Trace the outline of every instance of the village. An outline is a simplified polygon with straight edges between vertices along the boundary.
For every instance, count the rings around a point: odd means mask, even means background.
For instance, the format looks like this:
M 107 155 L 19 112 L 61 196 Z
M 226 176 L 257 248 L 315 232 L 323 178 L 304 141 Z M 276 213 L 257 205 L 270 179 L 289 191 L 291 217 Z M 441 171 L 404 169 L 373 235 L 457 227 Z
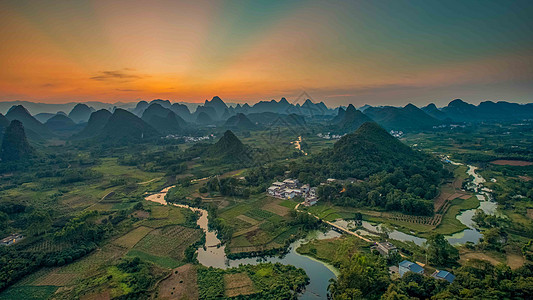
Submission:
M 312 187 L 308 184 L 301 184 L 298 179 L 287 178 L 283 182 L 275 181 L 267 190 L 267 194 L 273 197 L 281 199 L 293 199 L 299 196 L 305 200 L 301 203 L 307 207 L 314 205 L 318 202 L 317 189 L 316 187 Z M 424 268 L 425 264 L 418 262 L 412 262 L 407 260 L 403 260 L 396 266 L 392 266 L 388 269 L 391 275 L 397 274 L 401 277 L 408 272 L 412 272 L 425 275 Z M 383 241 L 379 242 L 374 242 L 372 249 L 380 253 L 383 257 L 388 258 L 392 255 L 401 255 L 395 245 L 387 241 Z M 430 276 L 436 279 L 446 280 L 451 283 L 456 278 L 452 273 L 442 270 L 435 270 Z M 326 183 L 320 183 L 323 184 L 330 184 L 335 182 L 338 180 L 332 178 L 328 178 Z M 352 178 L 345 181 L 352 183 L 359 180 Z M 327 222 L 334 230 L 339 228 L 329 222 Z M 345 182 L 340 180 L 339 180 L 339 182 Z M 338 231 L 342 233 L 344 231 Z M 366 239 L 364 240 L 371 241 Z
M 300 197 L 304 198 L 304 206 L 311 206 L 317 203 L 318 199 L 317 194 L 317 187 L 312 187 L 308 184 L 301 185 L 298 179 L 286 179 L 282 182 L 273 182 L 271 186 L 267 190 L 267 194 L 274 197 L 281 199 L 292 199 L 296 197 Z

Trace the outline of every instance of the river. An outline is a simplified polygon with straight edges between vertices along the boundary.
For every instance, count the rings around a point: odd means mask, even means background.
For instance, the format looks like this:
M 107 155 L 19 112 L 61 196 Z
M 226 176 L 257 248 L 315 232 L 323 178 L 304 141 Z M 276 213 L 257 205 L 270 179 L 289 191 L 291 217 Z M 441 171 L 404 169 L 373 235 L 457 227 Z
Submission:
M 468 165 L 467 174 L 474 177 L 471 184 L 479 201 L 479 206 L 476 208 L 463 211 L 455 217 L 468 228 L 460 232 L 445 236 L 450 244 L 458 245 L 470 242 L 475 244 L 478 243 L 482 235 L 476 227 L 472 219 L 477 209 L 481 209 L 487 214 L 493 215 L 496 214 L 497 207 L 497 203 L 491 200 L 491 196 L 487 191 L 483 191 L 483 185 L 486 181 L 480 174 L 476 173 L 477 167 Z M 426 242 L 425 238 L 420 237 L 393 229 L 389 234 L 390 239 L 407 242 L 411 241 L 420 246 L 422 246 Z M 363 229 L 358 230 L 364 235 L 375 235 L 381 232 L 380 227 L 383 224 L 373 224 L 366 221 L 362 221 L 362 225 Z M 334 223 L 346 228 L 355 227 L 355 225 L 343 220 L 338 220 Z M 456 165 L 460 165 L 462 164 L 448 160 L 449 163 Z
M 205 246 L 200 247 L 197 251 L 199 263 L 205 266 L 224 269 L 232 267 L 237 267 L 241 264 L 256 264 L 264 262 L 280 263 L 293 266 L 304 269 L 310 280 L 304 291 L 299 295 L 299 299 L 326 299 L 328 285 L 331 278 L 336 278 L 338 272 L 333 266 L 304 255 L 299 254 L 295 251 L 300 245 L 314 239 L 323 239 L 334 238 L 342 235 L 332 230 L 325 232 L 316 231 L 310 232 L 306 238 L 300 239 L 290 244 L 288 253 L 281 257 L 262 257 L 235 259 L 228 259 L 225 253 L 225 247 L 216 236 L 216 232 L 208 229 L 208 212 L 203 209 L 180 204 L 172 204 L 179 207 L 187 208 L 199 213 L 199 218 L 196 223 L 203 229 L 206 234 L 206 241 Z M 146 200 L 156 202 L 164 205 L 168 204 L 165 199 L 165 195 L 173 186 L 166 188 L 159 192 L 145 197 Z

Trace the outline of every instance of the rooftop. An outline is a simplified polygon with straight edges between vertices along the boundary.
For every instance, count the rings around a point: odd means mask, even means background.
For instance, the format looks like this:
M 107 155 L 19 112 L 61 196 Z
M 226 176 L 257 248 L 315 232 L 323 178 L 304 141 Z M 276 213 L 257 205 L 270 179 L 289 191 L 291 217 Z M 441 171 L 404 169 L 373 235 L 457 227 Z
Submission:
M 415 263 L 405 260 L 399 264 L 400 267 L 404 267 L 408 269 L 413 272 L 418 273 L 419 273 L 424 270 L 423 269 L 421 266 Z

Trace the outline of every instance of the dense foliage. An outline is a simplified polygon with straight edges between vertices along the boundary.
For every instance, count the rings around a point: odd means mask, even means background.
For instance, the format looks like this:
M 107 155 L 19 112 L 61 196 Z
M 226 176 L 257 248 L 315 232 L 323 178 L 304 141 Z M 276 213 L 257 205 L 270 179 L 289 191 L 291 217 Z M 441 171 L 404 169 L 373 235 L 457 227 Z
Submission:
M 327 178 L 344 179 L 349 178 L 366 179 L 346 186 L 336 185 L 324 186 L 319 189 L 319 198 L 344 206 L 361 206 L 378 207 L 383 209 L 400 211 L 411 214 L 429 215 L 433 213 L 433 206 L 431 201 L 438 193 L 438 188 L 442 179 L 451 175 L 438 160 L 424 153 L 415 151 L 391 136 L 383 129 L 374 123 L 364 123 L 355 133 L 346 135 L 337 142 L 334 147 L 291 166 L 291 176 L 298 178 L 304 182 L 310 182 L 315 185 Z
M 394 299 L 410 299 L 410 297 L 430 299 L 531 299 L 533 296 L 533 265 L 529 263 L 522 267 L 512 271 L 508 266 L 503 265 L 493 266 L 489 262 L 478 260 L 473 260 L 469 262 L 453 271 L 456 277 L 453 283 L 449 284 L 445 281 L 412 273 L 407 274 L 397 282 L 391 285 L 382 297 L 383 300 Z
M 231 268 L 226 270 L 202 267 L 198 269 L 198 277 L 199 299 L 227 299 L 224 276 L 228 274 L 234 274 L 243 273 L 251 279 L 253 292 L 245 296 L 238 296 L 238 299 L 297 299 L 297 292 L 301 291 L 309 282 L 309 279 L 303 270 L 290 265 L 285 265 L 278 263 L 264 263 L 256 265 L 242 265 L 236 268 Z

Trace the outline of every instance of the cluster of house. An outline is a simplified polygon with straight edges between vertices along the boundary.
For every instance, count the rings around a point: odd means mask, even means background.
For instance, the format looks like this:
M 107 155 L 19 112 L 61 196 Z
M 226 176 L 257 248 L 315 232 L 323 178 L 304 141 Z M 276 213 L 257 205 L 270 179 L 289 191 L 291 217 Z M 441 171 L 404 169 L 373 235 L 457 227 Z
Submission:
M 342 138 L 345 134 L 342 135 L 338 134 L 332 134 L 329 132 L 328 132 L 324 134 L 320 133 L 317 134 L 318 137 L 329 140 L 332 139 L 338 139 Z
M 194 142 L 198 142 L 208 140 L 216 137 L 212 134 L 209 135 L 196 137 L 197 136 L 184 136 L 172 134 L 170 134 L 166 136 L 163 138 L 168 139 L 173 139 L 182 140 L 186 143 Z
M 312 187 L 308 184 L 301 185 L 298 179 L 286 179 L 282 182 L 275 182 L 267 189 L 267 193 L 271 196 L 282 199 L 291 199 L 295 197 L 304 197 L 304 206 L 311 206 L 315 204 L 318 200 L 317 195 L 317 191 L 316 187 Z
M 403 131 L 398 131 L 392 130 L 388 133 L 390 133 L 390 135 L 394 136 L 392 137 L 400 138 L 404 135 Z
M 401 277 L 408 272 L 412 272 L 424 275 L 424 270 L 423 266 L 418 263 L 413 262 L 406 260 L 403 261 L 398 264 L 398 272 Z M 377 242 L 374 248 L 384 257 L 388 257 L 393 254 L 398 253 L 398 249 L 391 243 L 386 241 L 387 242 Z M 454 281 L 455 277 L 452 273 L 442 270 L 436 270 L 431 276 L 436 279 L 446 280 L 451 283 Z
M 23 239 L 25 237 L 21 234 L 16 233 L 4 238 L 0 241 L 0 245 L 4 246 L 8 246 L 13 244 Z

